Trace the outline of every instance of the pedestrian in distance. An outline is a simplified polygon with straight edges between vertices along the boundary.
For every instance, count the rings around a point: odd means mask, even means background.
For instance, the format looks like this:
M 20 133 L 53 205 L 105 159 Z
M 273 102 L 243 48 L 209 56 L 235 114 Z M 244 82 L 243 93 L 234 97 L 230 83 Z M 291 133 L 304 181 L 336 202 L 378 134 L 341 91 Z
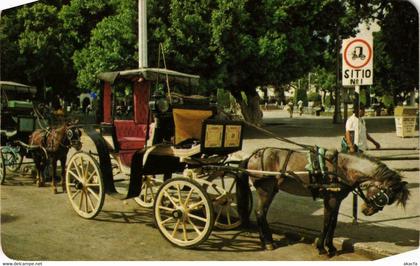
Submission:
M 303 113 L 303 101 L 301 100 L 298 101 L 298 108 L 300 117 Z
M 294 108 L 292 100 L 291 102 L 290 100 L 286 107 L 286 109 L 289 113 L 291 119 L 293 116 L 293 108 Z
M 367 131 L 366 125 L 365 121 L 363 117 L 365 113 L 365 108 L 362 104 L 359 109 L 354 108 L 353 115 L 346 120 L 345 135 L 342 141 L 342 151 L 352 153 L 357 152 L 361 153 L 368 148 L 367 140 L 368 140 L 375 145 L 376 149 L 380 149 L 380 143 L 373 139 Z

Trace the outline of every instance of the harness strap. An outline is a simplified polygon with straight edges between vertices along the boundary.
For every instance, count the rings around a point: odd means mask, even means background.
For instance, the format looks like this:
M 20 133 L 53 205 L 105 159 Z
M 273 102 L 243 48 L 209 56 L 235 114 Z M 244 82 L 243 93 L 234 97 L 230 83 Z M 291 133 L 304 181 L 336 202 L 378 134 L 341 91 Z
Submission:
M 293 152 L 292 150 L 288 150 L 288 152 L 286 156 L 285 160 L 282 166 L 282 168 L 280 174 L 282 177 L 285 176 L 287 167 L 288 165 L 288 163 L 290 159 L 291 155 Z
M 360 187 L 360 184 L 358 184 L 357 187 L 356 187 L 352 190 L 358 195 L 367 203 L 369 202 L 369 201 L 365 195 Z
M 268 149 L 262 149 L 261 160 L 261 170 L 264 171 L 264 157 L 265 151 Z

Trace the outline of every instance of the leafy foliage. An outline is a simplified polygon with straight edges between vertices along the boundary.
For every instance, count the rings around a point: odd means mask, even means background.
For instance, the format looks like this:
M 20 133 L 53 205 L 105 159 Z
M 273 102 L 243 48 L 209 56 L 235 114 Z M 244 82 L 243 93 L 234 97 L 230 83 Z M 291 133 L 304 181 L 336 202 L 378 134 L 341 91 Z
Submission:
M 418 86 L 419 82 L 419 56 L 418 49 L 419 45 L 418 18 L 418 14 L 415 7 L 407 1 L 395 1 L 385 7 L 388 14 L 383 20 L 379 22 L 382 30 L 375 37 L 375 59 L 374 63 L 375 79 L 375 92 L 380 95 L 388 94 L 394 96 L 403 92 L 407 92 Z
M 62 25 L 57 17 L 58 11 L 56 6 L 46 3 L 40 2 L 13 11 L 3 17 L 2 18 L 1 38 L 2 46 L 7 47 L 4 51 L 2 48 L 2 79 L 7 80 L 16 80 L 37 85 L 39 87 L 44 87 L 48 84 L 54 88 L 56 94 L 66 90 L 74 79 L 74 73 L 71 64 L 70 57 L 72 51 L 62 30 Z M 63 80 L 68 81 L 63 84 Z
M 129 1 L 126 8 L 119 9 L 114 15 L 108 16 L 99 22 L 91 32 L 91 36 L 87 46 L 75 52 L 73 58 L 75 67 L 78 71 L 78 83 L 79 87 L 92 90 L 95 84 L 97 74 L 104 71 L 112 71 L 137 67 L 136 54 L 136 29 L 135 20 L 136 14 L 135 3 Z
M 408 91 L 418 84 L 418 13 L 408 2 L 377 0 L 368 1 L 352 0 L 343 1 L 329 0 L 310 1 L 306 0 L 196 0 L 148 0 L 148 31 L 149 65 L 163 67 L 162 54 L 158 53 L 159 43 L 162 43 L 167 67 L 189 73 L 199 74 L 202 78 L 199 89 L 206 94 L 217 94 L 217 89 L 228 89 L 241 105 L 243 111 L 258 108 L 256 87 L 271 85 L 281 87 L 311 72 L 320 90 L 333 91 L 336 81 L 335 77 L 337 48 L 342 39 L 355 35 L 355 29 L 361 20 L 377 18 L 383 30 L 375 38 L 375 91 L 380 94 L 397 94 L 401 91 Z M 55 92 L 64 92 L 74 96 L 82 90 L 93 90 L 97 89 L 96 76 L 98 72 L 137 67 L 137 1 L 113 0 L 80 0 L 62 1 L 42 0 L 36 3 L 3 12 L 0 25 L 1 57 L 1 78 L 35 84 L 39 87 L 52 87 Z

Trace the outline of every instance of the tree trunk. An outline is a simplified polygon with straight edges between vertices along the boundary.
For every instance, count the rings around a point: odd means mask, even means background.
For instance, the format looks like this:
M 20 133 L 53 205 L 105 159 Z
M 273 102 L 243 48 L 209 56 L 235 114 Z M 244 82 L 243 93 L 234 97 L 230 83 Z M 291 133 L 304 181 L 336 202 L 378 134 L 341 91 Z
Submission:
M 263 114 L 260 108 L 259 101 L 260 99 L 257 93 L 250 95 L 247 94 L 247 100 L 242 99 L 241 95 L 235 95 L 235 97 L 240 106 L 242 114 L 245 120 L 246 121 L 258 126 L 260 126 L 263 124 L 262 120 Z

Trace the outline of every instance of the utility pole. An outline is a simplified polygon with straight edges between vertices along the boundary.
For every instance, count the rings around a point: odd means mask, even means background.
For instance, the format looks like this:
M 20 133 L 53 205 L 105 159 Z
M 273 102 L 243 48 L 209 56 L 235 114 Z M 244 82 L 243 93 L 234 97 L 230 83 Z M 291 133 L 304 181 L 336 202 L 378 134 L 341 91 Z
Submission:
M 139 64 L 139 68 L 143 68 L 148 67 L 148 62 L 147 51 L 148 53 L 147 44 L 147 0 L 138 0 L 138 44 Z

